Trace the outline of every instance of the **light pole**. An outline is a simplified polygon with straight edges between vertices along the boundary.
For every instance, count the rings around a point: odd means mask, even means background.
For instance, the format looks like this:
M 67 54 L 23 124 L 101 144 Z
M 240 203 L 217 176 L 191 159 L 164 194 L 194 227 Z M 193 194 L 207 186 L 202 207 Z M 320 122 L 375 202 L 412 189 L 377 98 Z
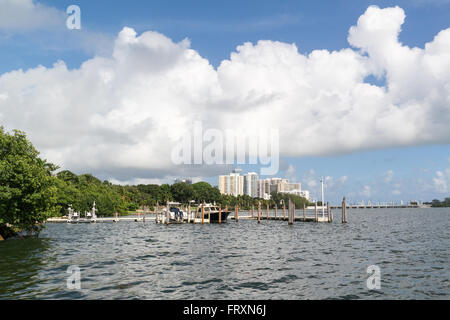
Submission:
M 324 220 L 324 184 L 323 177 L 321 177 L 321 182 L 322 198 L 322 217 Z

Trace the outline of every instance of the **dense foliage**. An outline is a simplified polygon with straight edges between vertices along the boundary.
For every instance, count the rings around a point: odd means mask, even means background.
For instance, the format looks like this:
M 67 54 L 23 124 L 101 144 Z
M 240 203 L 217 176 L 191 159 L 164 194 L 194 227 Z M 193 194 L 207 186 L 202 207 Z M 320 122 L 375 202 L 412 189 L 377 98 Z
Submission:
M 431 204 L 433 208 L 434 207 L 450 207 L 450 198 L 446 198 L 442 201 L 440 201 L 436 199 L 432 200 Z
M 3 231 L 7 227 L 31 232 L 40 230 L 40 224 L 49 217 L 56 214 L 58 210 L 56 205 L 57 191 L 52 173 L 57 167 L 47 162 L 39 157 L 39 153 L 27 139 L 25 133 L 18 131 L 14 131 L 12 135 L 4 131 L 3 127 L 0 127 L 0 226 Z
M 194 199 L 195 203 L 215 203 L 232 208 L 237 204 L 243 209 L 249 209 L 253 206 L 257 207 L 259 200 L 264 208 L 268 204 L 272 209 L 276 204 L 281 206 L 282 200 L 287 204 L 290 197 L 298 208 L 308 203 L 306 199 L 293 195 L 273 193 L 272 200 L 256 199 L 246 195 L 239 196 L 221 195 L 218 189 L 205 182 L 200 182 L 193 184 L 180 183 L 157 185 L 153 184 L 147 185 L 128 186 L 114 185 L 107 181 L 102 181 L 90 174 L 84 174 L 78 175 L 67 170 L 53 174 L 58 168 L 54 165 L 38 157 L 39 153 L 27 139 L 23 132 L 15 131 L 10 135 L 0 126 L 0 230 L 11 229 L 31 231 L 38 231 L 43 223 L 48 217 L 66 215 L 70 204 L 74 210 L 83 213 L 90 210 L 95 200 L 99 216 L 110 216 L 117 212 L 124 214 L 137 209 L 142 206 L 149 206 L 152 210 L 156 204 L 164 205 L 168 201 L 175 201 L 185 204 Z
M 253 206 L 257 207 L 259 200 L 264 208 L 268 203 L 271 208 L 275 207 L 275 202 L 280 207 L 282 198 L 287 205 L 289 197 L 294 202 L 297 208 L 302 208 L 304 204 L 308 205 L 308 201 L 300 196 L 275 193 L 272 194 L 272 200 L 264 200 L 251 197 L 247 195 L 238 196 L 226 195 L 221 195 L 218 189 L 205 182 L 200 182 L 190 185 L 183 182 L 170 185 L 166 184 L 160 185 L 151 184 L 147 185 L 128 186 L 114 185 L 106 181 L 102 182 L 94 177 L 88 174 L 78 176 L 68 171 L 62 171 L 57 174 L 58 186 L 58 204 L 61 209 L 61 214 L 65 214 L 69 204 L 76 210 L 83 212 L 89 210 L 94 200 L 98 205 L 98 214 L 101 216 L 113 215 L 114 212 L 126 213 L 137 209 L 141 206 L 145 205 L 153 209 L 156 204 L 164 205 L 168 201 L 175 201 L 183 204 L 187 204 L 192 200 L 198 204 L 203 202 L 220 204 L 224 207 L 228 205 L 231 208 L 238 204 L 241 209 L 249 209 Z

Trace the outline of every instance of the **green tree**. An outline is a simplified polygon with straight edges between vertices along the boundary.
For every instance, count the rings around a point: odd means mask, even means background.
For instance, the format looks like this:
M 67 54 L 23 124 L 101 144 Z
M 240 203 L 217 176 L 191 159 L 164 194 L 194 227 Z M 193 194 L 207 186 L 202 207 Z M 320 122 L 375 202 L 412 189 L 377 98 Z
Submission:
M 57 194 L 57 204 L 59 208 L 60 215 L 68 215 L 68 209 L 69 205 L 76 209 L 80 207 L 80 199 L 82 198 L 80 190 L 77 188 L 75 184 L 61 180 L 58 175 L 58 178 L 54 180 L 56 180 Z
M 164 204 L 168 201 L 174 200 L 173 199 L 171 192 L 171 189 L 169 185 L 168 184 L 164 184 L 160 186 L 159 191 L 159 195 L 158 199 L 160 204 Z
M 197 203 L 208 202 L 218 202 L 221 198 L 220 191 L 216 188 L 212 187 L 209 183 L 205 182 L 199 182 L 192 185 L 193 191 L 193 195 L 194 199 Z
M 15 130 L 13 134 L 5 132 L 3 127 L 0 127 L 0 226 L 4 229 L 10 226 L 13 228 L 29 232 L 38 232 L 42 227 L 41 223 L 51 216 L 58 212 L 57 199 L 56 195 L 57 191 L 55 180 L 51 173 L 58 168 L 39 157 L 39 153 L 34 147 L 23 132 Z
M 439 207 L 441 206 L 441 202 L 437 199 L 433 199 L 431 203 L 432 203 L 432 207 Z
M 450 198 L 448 197 L 447 196 L 444 200 L 444 206 L 446 207 L 450 207 Z
M 194 193 L 193 187 L 183 182 L 179 183 L 176 183 L 171 186 L 171 193 L 173 197 L 174 200 L 185 204 L 192 200 Z
M 79 183 L 79 179 L 77 175 L 68 170 L 64 170 L 57 173 L 57 178 L 68 183 L 77 184 Z

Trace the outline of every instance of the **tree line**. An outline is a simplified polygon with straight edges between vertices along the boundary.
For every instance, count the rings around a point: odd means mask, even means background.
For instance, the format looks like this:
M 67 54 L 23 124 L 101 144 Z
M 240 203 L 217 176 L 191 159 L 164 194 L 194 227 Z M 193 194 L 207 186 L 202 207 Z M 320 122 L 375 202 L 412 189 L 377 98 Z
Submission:
M 275 205 L 280 205 L 283 201 L 287 205 L 289 197 L 298 208 L 308 204 L 307 200 L 299 196 L 276 193 L 272 193 L 271 200 L 253 198 L 247 195 L 234 196 L 230 195 L 222 195 L 217 188 L 206 182 L 200 182 L 192 184 L 181 183 L 156 185 L 157 184 L 139 185 L 115 185 L 108 181 L 102 181 L 91 174 L 76 174 L 67 170 L 56 172 L 61 168 L 39 157 L 39 153 L 27 138 L 24 132 L 15 130 L 11 133 L 6 132 L 0 125 L 0 239 L 20 230 L 38 233 L 42 227 L 42 223 L 50 217 L 66 215 L 69 204 L 75 210 L 83 213 L 90 210 L 95 200 L 99 216 L 111 216 L 116 212 L 126 214 L 134 211 L 143 206 L 149 206 L 152 210 L 157 203 L 163 205 L 168 201 L 174 201 L 186 204 L 193 199 L 198 204 L 203 202 L 220 204 L 224 206 L 234 207 L 237 203 L 241 209 L 249 209 L 260 202 L 264 208 L 268 204 L 272 209 Z
M 432 207 L 450 207 L 450 198 L 448 197 L 441 201 L 437 199 L 434 199 L 431 201 L 432 202 L 427 204 L 431 204 Z
M 255 198 L 245 195 L 234 196 L 221 194 L 219 190 L 206 182 L 200 182 L 188 185 L 184 182 L 169 184 L 128 185 L 124 186 L 112 184 L 108 181 L 102 181 L 89 174 L 77 175 L 65 169 L 56 175 L 58 188 L 57 197 L 57 205 L 60 210 L 59 215 L 65 215 L 70 204 L 74 210 L 84 212 L 91 208 L 93 201 L 96 201 L 99 216 L 111 216 L 116 212 L 124 214 L 134 211 L 143 206 L 148 206 L 152 211 L 156 205 L 165 205 L 167 201 L 172 201 L 187 205 L 193 200 L 195 204 L 208 203 L 215 203 L 223 207 L 227 206 L 231 208 L 238 204 L 241 209 L 249 210 L 253 205 L 256 209 L 259 201 L 265 209 L 267 204 L 271 209 L 276 205 L 280 206 L 283 202 L 287 205 L 290 198 L 297 207 L 303 207 L 303 204 L 308 205 L 308 201 L 304 198 L 298 196 L 273 192 L 270 200 Z

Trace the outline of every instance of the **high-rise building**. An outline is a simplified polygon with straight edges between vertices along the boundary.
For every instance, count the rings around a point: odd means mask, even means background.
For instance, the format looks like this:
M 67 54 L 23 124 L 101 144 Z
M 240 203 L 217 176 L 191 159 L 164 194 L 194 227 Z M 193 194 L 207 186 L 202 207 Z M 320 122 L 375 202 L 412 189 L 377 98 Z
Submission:
M 242 175 L 241 177 L 239 173 L 231 173 L 230 176 L 230 194 L 234 195 L 235 196 L 244 194 L 244 187 L 243 189 L 244 183 L 244 178 Z
M 230 176 L 228 175 L 223 175 L 219 176 L 219 182 L 218 187 L 221 194 L 229 194 L 231 193 L 230 186 Z
M 310 201 L 310 195 L 308 191 L 301 189 L 301 183 L 289 183 L 289 179 L 276 178 L 258 179 L 258 175 L 254 172 L 250 172 L 241 177 L 241 169 L 236 169 L 228 175 L 223 175 L 219 176 L 219 182 L 218 187 L 222 195 L 223 194 L 227 194 L 236 196 L 245 194 L 254 197 L 265 199 L 270 199 L 272 192 L 286 193 L 298 195 L 306 198 Z
M 239 174 L 240 170 L 241 169 L 235 169 L 233 173 L 231 173 L 228 175 L 223 175 L 219 176 L 219 182 L 218 187 L 221 194 L 227 194 L 236 196 L 239 195 L 243 195 L 244 193 L 244 177 Z
M 249 174 L 244 175 L 244 194 L 252 197 L 256 197 L 258 196 L 257 192 L 258 188 L 257 181 L 258 181 L 258 177 L 257 173 L 253 172 L 247 173 Z
M 257 197 L 260 198 L 264 198 L 265 190 L 265 180 L 257 180 Z

